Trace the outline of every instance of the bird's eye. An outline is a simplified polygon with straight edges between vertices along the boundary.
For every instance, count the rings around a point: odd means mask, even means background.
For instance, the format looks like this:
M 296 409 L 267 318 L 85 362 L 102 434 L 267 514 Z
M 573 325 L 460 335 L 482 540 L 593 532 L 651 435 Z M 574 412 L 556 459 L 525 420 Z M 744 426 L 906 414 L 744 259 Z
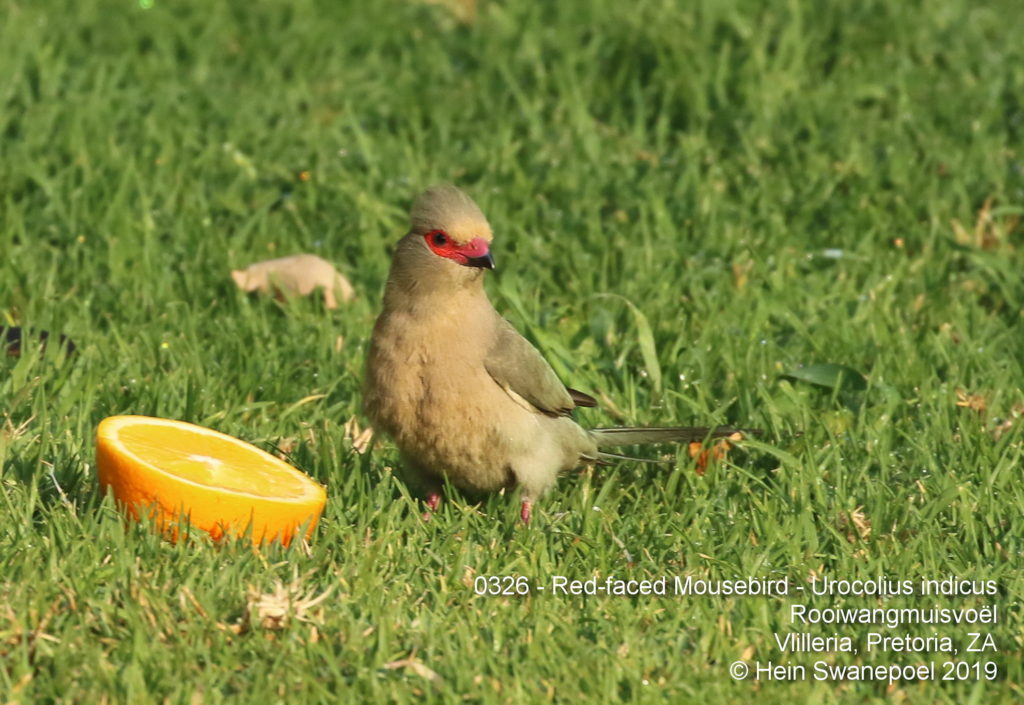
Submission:
M 445 246 L 448 242 L 448 238 L 445 233 L 441 232 L 437 232 L 432 235 L 432 241 L 435 246 L 440 247 Z

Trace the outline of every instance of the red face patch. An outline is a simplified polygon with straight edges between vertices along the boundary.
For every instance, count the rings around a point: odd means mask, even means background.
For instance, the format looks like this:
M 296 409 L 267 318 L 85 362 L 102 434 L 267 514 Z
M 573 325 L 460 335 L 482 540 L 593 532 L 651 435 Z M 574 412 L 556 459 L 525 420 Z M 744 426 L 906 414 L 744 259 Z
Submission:
M 478 237 L 462 245 L 458 245 L 448 234 L 441 230 L 427 232 L 424 237 L 428 246 L 436 255 L 450 259 L 462 265 L 469 265 L 471 262 L 487 256 L 489 252 L 489 244 L 485 239 Z

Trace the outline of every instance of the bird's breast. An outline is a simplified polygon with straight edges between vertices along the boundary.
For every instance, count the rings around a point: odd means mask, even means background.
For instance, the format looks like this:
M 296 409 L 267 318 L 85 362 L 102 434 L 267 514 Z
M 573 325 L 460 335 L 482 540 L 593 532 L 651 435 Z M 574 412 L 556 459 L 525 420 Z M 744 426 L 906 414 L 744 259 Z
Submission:
M 367 367 L 367 410 L 375 424 L 390 435 L 405 455 L 433 473 L 447 475 L 458 485 L 473 490 L 494 490 L 506 485 L 509 478 L 509 459 L 530 436 L 536 415 L 523 409 L 492 379 L 485 367 L 486 354 L 494 335 L 494 326 L 486 320 L 470 321 L 446 317 L 427 319 L 392 314 L 377 321 Z

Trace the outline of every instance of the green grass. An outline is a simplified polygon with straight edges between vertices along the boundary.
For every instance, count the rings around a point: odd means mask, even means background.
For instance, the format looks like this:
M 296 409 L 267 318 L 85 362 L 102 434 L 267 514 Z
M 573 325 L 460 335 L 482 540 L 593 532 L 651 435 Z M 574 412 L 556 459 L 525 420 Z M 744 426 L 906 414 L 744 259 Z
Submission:
M 443 6 L 391 0 L 374 3 L 0 1 L 0 322 L 66 333 L 79 347 L 68 360 L 55 347 L 0 359 L 0 703 L 532 702 L 999 703 L 1023 699 L 1024 485 L 1021 480 L 1024 401 L 1024 228 L 1015 224 L 1024 211 L 1024 17 L 1016 0 L 798 3 L 779 0 L 518 3 L 482 1 L 467 24 Z M 456 497 L 428 524 L 394 474 L 398 453 L 386 440 L 359 456 L 343 426 L 359 413 L 361 366 L 389 262 L 413 195 L 439 179 L 459 183 L 477 198 L 495 227 L 498 273 L 488 284 L 496 306 L 542 349 L 565 380 L 615 402 L 579 415 L 585 425 L 737 423 L 766 433 L 699 477 L 683 452 L 676 467 L 624 465 L 565 476 L 524 528 L 513 496 L 495 496 L 478 505 Z M 266 447 L 292 442 L 291 461 L 329 487 L 326 513 L 308 550 L 162 542 L 148 527 L 130 526 L 96 488 L 93 432 L 100 419 L 120 412 L 165 416 L 204 424 Z M 878 606 L 874 598 L 476 596 L 474 576 L 625 577 L 787 578 L 802 586 L 812 573 L 847 579 L 949 577 L 997 581 L 998 597 L 894 598 L 886 606 L 1000 606 L 996 626 L 816 627 L 810 633 L 854 637 L 860 654 L 780 654 L 771 634 L 791 631 L 788 604 Z M 865 683 L 732 681 L 727 668 L 734 660 L 883 665 L 946 660 L 947 654 L 865 652 L 867 632 L 951 636 L 963 650 L 969 631 L 991 632 L 999 651 L 955 657 L 998 664 L 996 681 Z M 359 290 L 358 300 L 331 313 L 315 297 L 281 304 L 235 291 L 229 269 L 301 250 L 334 260 Z M 247 606 L 278 582 L 324 601 L 283 625 L 262 625 Z M 865 375 L 867 388 L 817 386 L 785 376 L 801 365 L 842 364 Z M 975 218 L 989 198 L 993 207 L 974 242 Z M 967 395 L 985 400 L 982 413 L 956 403 Z M 848 525 L 859 510 L 871 533 Z

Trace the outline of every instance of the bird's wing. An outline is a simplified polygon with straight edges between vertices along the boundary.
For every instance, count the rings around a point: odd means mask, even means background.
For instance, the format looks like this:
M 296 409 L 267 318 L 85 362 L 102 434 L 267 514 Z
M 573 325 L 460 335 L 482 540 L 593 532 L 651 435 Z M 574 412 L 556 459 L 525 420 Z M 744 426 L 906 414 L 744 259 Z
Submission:
M 596 399 L 590 395 L 572 388 L 567 388 L 568 391 L 573 401 L 577 407 L 597 407 L 598 403 Z
M 597 405 L 591 397 L 575 390 L 569 390 L 561 382 L 552 368 L 539 352 L 504 319 L 499 318 L 497 335 L 485 361 L 485 367 L 493 379 L 509 393 L 524 400 L 537 410 L 550 416 L 565 416 L 577 406 Z

